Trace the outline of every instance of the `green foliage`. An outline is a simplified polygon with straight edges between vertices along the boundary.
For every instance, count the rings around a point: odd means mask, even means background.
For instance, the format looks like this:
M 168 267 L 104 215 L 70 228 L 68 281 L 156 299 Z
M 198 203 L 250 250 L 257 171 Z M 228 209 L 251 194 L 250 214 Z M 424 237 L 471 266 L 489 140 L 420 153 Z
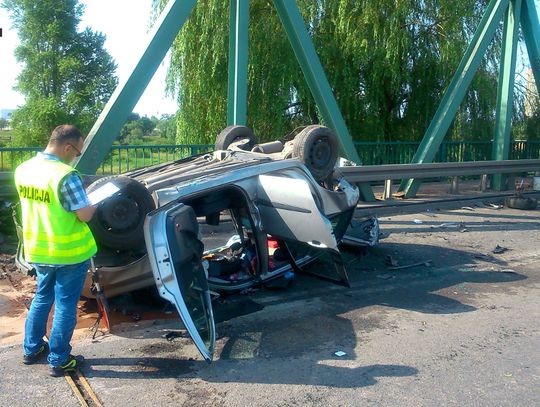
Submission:
M 138 113 L 132 113 L 121 130 L 118 142 L 125 145 L 158 145 L 175 144 L 176 140 L 176 119 L 175 115 L 164 114 L 159 119 L 155 117 L 148 118 L 147 116 L 140 117 Z
M 59 123 L 67 123 L 71 121 L 69 116 L 61 106 L 56 98 L 51 97 L 49 98 L 29 98 L 22 107 L 14 111 L 11 117 L 11 121 L 13 129 L 12 147 L 26 147 L 46 145 L 51 132 Z
M 297 0 L 298 4 L 350 132 L 358 140 L 417 140 L 422 137 L 458 65 L 487 5 L 486 0 L 464 0 L 442 2 L 438 0 L 365 0 L 361 1 L 339 0 Z M 229 27 L 229 1 L 199 1 L 172 48 L 172 58 L 167 80 L 169 92 L 177 93 L 180 108 L 177 118 L 177 141 L 184 143 L 211 143 L 226 124 L 226 112 Z M 262 140 L 274 139 L 301 124 L 318 123 L 321 119 L 272 3 L 267 0 L 250 0 L 248 94 L 248 124 Z M 450 130 L 450 136 L 478 139 L 491 137 L 493 130 L 499 48 L 493 45 L 489 50 Z M 156 8 L 163 8 L 167 0 L 153 0 Z
M 8 125 L 9 123 L 7 119 L 0 117 L 0 130 L 4 130 Z
M 537 109 L 532 116 L 526 118 L 524 122 L 524 129 L 522 139 L 533 140 L 540 140 L 540 109 Z
M 0 130 L 0 147 L 5 147 L 11 143 L 12 134 L 12 130 Z
M 172 144 L 176 143 L 176 116 L 172 115 L 164 114 L 157 122 L 153 134 L 156 138 L 156 144 Z
M 77 125 L 84 133 L 88 132 L 117 84 L 117 80 L 114 74 L 116 66 L 112 58 L 104 48 L 105 36 L 87 29 L 80 32 L 76 31 L 84 8 L 75 0 L 44 0 L 39 2 L 28 0 L 5 0 L 2 5 L 10 14 L 13 25 L 18 31 L 20 44 L 15 51 L 16 60 L 25 66 L 18 78 L 16 87 L 26 98 L 25 105 L 13 113 L 14 145 L 19 146 L 41 145 L 45 143 L 51 131 L 56 125 L 68 122 Z

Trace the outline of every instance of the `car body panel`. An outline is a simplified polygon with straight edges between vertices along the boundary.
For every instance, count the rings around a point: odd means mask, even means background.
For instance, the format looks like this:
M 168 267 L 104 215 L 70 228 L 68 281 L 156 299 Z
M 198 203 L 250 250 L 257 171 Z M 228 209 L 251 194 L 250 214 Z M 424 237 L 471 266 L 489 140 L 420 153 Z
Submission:
M 308 184 L 306 180 L 267 175 L 258 175 L 259 183 L 255 202 L 260 212 L 265 232 L 279 238 L 303 242 L 317 248 L 338 250 L 336 240 L 333 233 L 331 224 L 327 218 L 323 216 L 317 207 Z

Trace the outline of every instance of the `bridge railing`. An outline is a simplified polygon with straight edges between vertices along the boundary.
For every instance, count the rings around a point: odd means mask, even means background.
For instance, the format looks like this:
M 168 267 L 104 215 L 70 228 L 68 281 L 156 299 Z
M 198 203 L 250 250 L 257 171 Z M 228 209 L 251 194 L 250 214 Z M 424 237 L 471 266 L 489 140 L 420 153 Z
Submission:
M 180 159 L 213 150 L 213 145 L 203 144 L 201 145 L 157 145 L 135 146 L 113 146 L 101 165 L 98 174 L 116 174 L 147 166 Z M 416 142 L 355 142 L 355 146 L 364 165 L 398 164 L 405 164 L 410 163 L 420 143 Z M 441 162 L 483 161 L 491 159 L 492 149 L 492 141 L 446 141 L 441 144 L 434 161 Z M 12 171 L 18 164 L 34 155 L 37 151 L 42 151 L 42 147 L 27 147 L 25 148 L 0 148 L 0 171 Z M 540 141 L 518 141 L 511 142 L 509 159 L 540 159 Z
M 213 150 L 214 145 L 202 144 L 204 145 L 158 145 L 136 146 L 113 146 L 111 150 L 104 160 L 100 168 L 97 172 L 99 174 L 117 174 L 143 167 L 185 158 Z
M 117 174 L 143 167 L 180 159 L 188 157 L 213 150 L 213 145 L 157 145 L 135 146 L 113 146 L 103 161 L 97 172 L 99 174 Z M 0 148 L 0 171 L 12 171 L 17 165 L 33 156 L 38 152 L 44 149 L 40 147 L 27 147 L 25 148 Z
M 405 164 L 410 163 L 421 142 L 355 142 L 355 146 L 360 157 L 364 165 L 397 164 Z M 440 146 L 435 157 L 434 162 L 450 162 L 483 161 L 491 160 L 493 147 L 491 141 L 445 141 Z M 510 143 L 510 150 L 509 159 L 536 159 L 540 158 L 540 140 L 529 141 L 517 140 Z

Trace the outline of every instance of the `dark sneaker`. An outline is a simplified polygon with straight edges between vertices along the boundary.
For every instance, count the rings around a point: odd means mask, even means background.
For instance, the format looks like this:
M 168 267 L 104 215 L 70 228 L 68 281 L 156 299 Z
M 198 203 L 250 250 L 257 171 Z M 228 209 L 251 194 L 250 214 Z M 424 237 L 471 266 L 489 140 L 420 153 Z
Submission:
M 58 377 L 63 376 L 65 372 L 71 372 L 77 370 L 84 361 L 84 357 L 79 355 L 75 356 L 73 355 L 69 355 L 68 359 L 62 364 L 60 366 L 50 367 L 50 375 L 54 377 Z
M 35 363 L 40 359 L 48 354 L 48 352 L 49 348 L 47 343 L 44 343 L 39 349 L 38 351 L 29 355 L 23 355 L 23 363 L 27 365 L 30 365 Z

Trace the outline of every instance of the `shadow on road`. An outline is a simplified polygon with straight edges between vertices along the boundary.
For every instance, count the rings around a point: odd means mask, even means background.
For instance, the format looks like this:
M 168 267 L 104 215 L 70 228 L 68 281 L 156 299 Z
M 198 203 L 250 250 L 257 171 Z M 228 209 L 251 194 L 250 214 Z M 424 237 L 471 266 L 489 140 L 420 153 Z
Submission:
M 493 271 L 480 267 L 474 253 L 436 246 L 390 243 L 375 248 L 366 256 L 359 259 L 356 252 L 344 252 L 352 287 L 346 288 L 305 275 L 298 276 L 294 284 L 287 289 L 278 291 L 261 290 L 250 295 L 238 295 L 225 298 L 223 305 L 216 302 L 214 306 L 218 314 L 220 306 L 238 310 L 238 315 L 245 315 L 244 305 L 249 302 L 258 304 L 250 315 L 218 324 L 219 345 L 216 354 L 217 359 L 210 365 L 200 360 L 188 360 L 182 353 L 182 345 L 192 346 L 186 334 L 178 341 L 168 342 L 164 339 L 149 346 L 145 345 L 134 351 L 142 357 L 124 358 L 92 358 L 83 372 L 89 377 L 108 377 L 134 379 L 165 378 L 197 378 L 211 382 L 263 383 L 320 385 L 341 388 L 368 386 L 376 383 L 378 377 L 411 376 L 418 374 L 416 367 L 393 364 L 350 367 L 362 363 L 362 358 L 355 354 L 362 336 L 375 329 L 393 329 L 386 322 L 385 312 L 356 312 L 376 305 L 425 313 L 450 314 L 476 311 L 467 295 L 475 293 L 475 287 L 497 284 L 515 282 L 527 278 L 517 273 Z M 385 262 L 386 255 L 394 255 L 402 263 L 431 259 L 432 265 L 395 271 L 389 270 Z M 346 356 L 339 358 L 333 355 L 336 350 L 346 351 Z M 506 262 L 493 258 L 493 263 L 503 268 Z M 309 267 L 327 267 L 323 262 Z
M 201 361 L 192 361 L 163 357 L 146 357 L 144 358 L 98 358 L 88 359 L 82 373 L 88 378 L 143 379 L 143 380 L 181 377 L 185 379 L 194 378 L 215 382 L 259 383 L 268 384 L 276 383 L 283 384 L 300 384 L 329 386 L 339 388 L 371 386 L 376 383 L 378 377 L 395 377 L 412 376 L 418 373 L 417 369 L 408 366 L 396 365 L 372 365 L 353 368 L 344 368 L 318 364 L 298 369 L 298 364 L 293 368 L 285 363 L 276 368 L 274 363 L 271 368 L 269 361 L 261 362 L 257 368 L 248 366 L 246 361 L 231 360 L 219 361 L 211 366 Z

